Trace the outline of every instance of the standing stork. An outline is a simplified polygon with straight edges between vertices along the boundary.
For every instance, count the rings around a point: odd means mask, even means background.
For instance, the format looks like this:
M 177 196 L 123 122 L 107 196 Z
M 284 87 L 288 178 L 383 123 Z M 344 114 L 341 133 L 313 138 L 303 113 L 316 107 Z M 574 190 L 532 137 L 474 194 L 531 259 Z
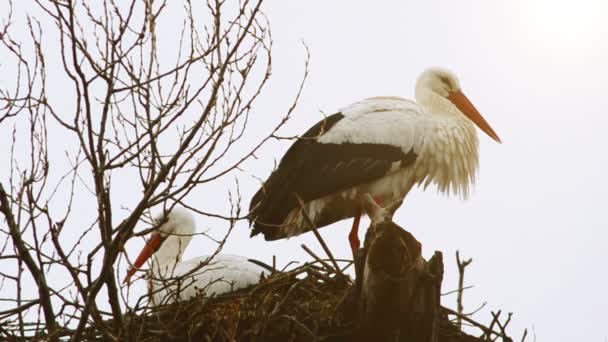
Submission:
M 262 267 L 256 262 L 242 256 L 224 254 L 196 257 L 182 262 L 182 255 L 196 232 L 194 219 L 188 211 L 180 208 L 174 208 L 165 218 L 163 214 L 154 220 L 158 223 L 165 221 L 156 231 L 152 232 L 149 239 L 125 277 L 124 282 L 129 283 L 131 278 L 148 259 L 152 257 L 150 282 L 149 287 L 153 305 L 161 305 L 188 299 L 202 292 L 207 296 L 217 295 L 237 290 L 258 283 L 262 275 L 269 275 L 269 270 Z
M 425 188 L 434 183 L 442 193 L 460 194 L 463 198 L 467 198 L 469 186 L 474 182 L 478 164 L 478 142 L 475 125 L 497 142 L 501 142 L 498 136 L 463 93 L 458 78 L 450 71 L 439 68 L 432 68 L 422 72 L 417 81 L 415 91 L 416 102 L 398 97 L 374 97 L 357 102 L 318 122 L 288 149 L 277 168 L 253 197 L 250 207 L 253 228 L 251 236 L 262 233 L 266 240 L 282 239 L 303 233 L 311 229 L 305 221 L 297 200 L 298 195 L 305 203 L 304 208 L 315 225 L 319 228 L 350 217 L 355 217 L 349 238 L 353 254 L 359 248 L 358 229 L 362 206 L 361 199 L 368 192 L 379 203 L 401 202 L 414 185 L 419 184 Z

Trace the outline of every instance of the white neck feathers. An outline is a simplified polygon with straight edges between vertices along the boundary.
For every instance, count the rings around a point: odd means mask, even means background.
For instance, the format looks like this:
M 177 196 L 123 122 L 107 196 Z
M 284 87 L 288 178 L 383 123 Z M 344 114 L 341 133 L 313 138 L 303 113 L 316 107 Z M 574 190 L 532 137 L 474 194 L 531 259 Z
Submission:
M 436 184 L 439 191 L 443 193 L 456 195 L 467 199 L 470 186 L 474 184 L 478 167 L 478 139 L 474 125 L 454 106 L 444 105 L 442 110 L 440 104 L 432 108 L 425 107 L 431 117 L 432 124 L 428 132 L 429 138 L 425 142 L 420 152 L 417 170 L 417 181 L 425 188 L 431 184 Z M 438 100 L 437 104 L 442 103 Z
M 195 231 L 195 224 L 192 215 L 183 209 L 174 209 L 168 216 L 167 221 L 159 228 L 159 232 L 166 237 L 160 248 L 154 255 L 152 263 L 152 270 L 155 275 L 162 277 L 170 274 L 177 264 L 181 262 L 183 254 L 190 242 Z M 161 220 L 162 216 L 156 219 Z
M 424 108 L 428 113 L 436 115 L 457 115 L 466 118 L 451 101 L 445 97 L 438 94 L 429 89 L 424 88 L 422 89 L 416 89 L 416 100 L 417 104 Z

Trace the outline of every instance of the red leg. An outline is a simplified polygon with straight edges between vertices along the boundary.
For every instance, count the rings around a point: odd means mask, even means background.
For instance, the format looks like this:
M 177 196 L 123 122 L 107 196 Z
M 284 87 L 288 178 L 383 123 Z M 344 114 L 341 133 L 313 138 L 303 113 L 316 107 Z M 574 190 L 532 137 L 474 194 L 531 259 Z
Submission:
M 361 214 L 362 213 L 358 213 L 354 218 L 353 224 L 350 232 L 348 237 L 352 251 L 353 255 L 353 257 L 355 256 L 360 247 L 360 241 L 358 237 L 358 230 L 360 222 Z M 376 203 L 380 206 L 382 206 L 383 201 L 381 197 L 379 196 L 375 196 L 374 199 Z
M 352 251 L 354 257 L 355 256 L 360 247 L 360 242 L 358 236 L 358 231 L 361 215 L 359 214 L 354 217 L 354 219 L 353 224 L 350 232 L 348 237 Z

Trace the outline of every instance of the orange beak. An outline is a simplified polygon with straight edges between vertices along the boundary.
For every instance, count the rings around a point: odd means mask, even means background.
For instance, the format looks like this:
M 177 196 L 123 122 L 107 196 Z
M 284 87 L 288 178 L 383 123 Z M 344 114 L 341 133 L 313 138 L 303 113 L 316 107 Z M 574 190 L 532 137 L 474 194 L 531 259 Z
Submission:
M 132 268 L 129 269 L 123 283 L 129 283 L 131 278 L 135 273 L 160 247 L 164 241 L 166 237 L 162 237 L 159 233 L 153 233 L 150 239 L 141 251 L 134 263 Z
M 460 90 L 456 92 L 452 93 L 447 97 L 457 108 L 480 128 L 484 132 L 493 139 L 499 143 L 501 143 L 501 140 L 491 127 L 477 110 L 474 106 L 469 100 Z

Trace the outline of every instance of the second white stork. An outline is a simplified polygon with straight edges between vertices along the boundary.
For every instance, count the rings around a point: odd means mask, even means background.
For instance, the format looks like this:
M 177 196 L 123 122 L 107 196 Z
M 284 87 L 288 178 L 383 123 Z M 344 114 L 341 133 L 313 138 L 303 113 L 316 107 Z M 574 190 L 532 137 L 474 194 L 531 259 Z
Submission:
M 353 254 L 359 247 L 358 228 L 361 211 L 361 198 L 368 192 L 380 203 L 402 202 L 413 186 L 435 184 L 440 192 L 467 196 L 470 185 L 474 183 L 478 162 L 478 140 L 474 124 L 500 144 L 500 138 L 463 93 L 458 78 L 450 71 L 439 68 L 432 68 L 423 72 L 418 78 L 415 89 L 416 102 L 398 97 L 373 97 L 353 104 L 315 124 L 288 149 L 277 168 L 269 177 L 252 199 L 250 206 L 253 236 L 261 232 L 268 241 L 299 235 L 311 229 L 305 221 L 297 200 L 297 195 L 305 202 L 304 208 L 316 226 L 320 228 L 349 217 L 355 217 L 349 238 Z
M 206 296 L 217 295 L 237 290 L 258 283 L 262 275 L 267 275 L 270 271 L 254 261 L 242 256 L 223 254 L 212 256 L 204 256 L 182 261 L 182 255 L 196 232 L 194 219 L 190 213 L 180 208 L 174 208 L 167 216 L 166 221 L 152 234 L 123 281 L 128 283 L 137 270 L 152 256 L 150 281 L 149 286 L 153 305 L 160 305 L 188 299 L 202 293 Z M 164 215 L 155 218 L 157 223 L 164 221 Z

